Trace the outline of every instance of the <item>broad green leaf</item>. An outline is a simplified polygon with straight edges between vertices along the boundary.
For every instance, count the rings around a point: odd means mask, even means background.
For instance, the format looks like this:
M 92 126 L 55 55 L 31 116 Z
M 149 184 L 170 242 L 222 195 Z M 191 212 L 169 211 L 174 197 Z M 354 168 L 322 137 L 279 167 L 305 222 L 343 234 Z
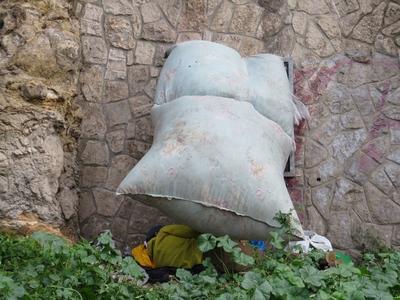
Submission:
M 61 279 L 59 275 L 55 274 L 50 274 L 49 277 L 52 281 L 56 282 L 60 280 Z
M 230 239 L 229 236 L 225 235 L 226 236 L 216 238 L 218 247 L 222 247 L 225 252 L 230 253 L 234 251 L 238 244 Z
M 317 299 L 322 300 L 327 300 L 331 299 L 330 295 L 326 292 L 323 290 L 319 290 L 318 294 L 317 295 Z
M 301 288 L 305 287 L 304 283 L 301 278 L 297 276 L 291 272 L 289 273 L 287 273 L 286 276 L 285 276 L 290 283 L 295 286 Z
M 253 265 L 255 262 L 254 258 L 244 253 L 239 249 L 238 249 L 232 253 L 234 262 L 239 264 L 245 266 Z
M 272 287 L 268 281 L 264 281 L 262 284 L 257 287 L 257 289 L 261 291 L 266 298 L 269 299 L 270 294 L 273 288 Z
M 5 276 L 4 276 L 0 274 L 0 295 L 4 295 L 6 300 L 11 299 L 9 300 L 17 299 L 23 296 L 26 292 L 24 288 L 13 280 L 11 277 Z
M 233 300 L 235 299 L 234 296 L 228 293 L 223 293 L 225 294 L 222 294 L 215 299 L 216 300 Z
M 98 262 L 97 258 L 93 255 L 89 255 L 91 256 L 85 256 L 80 260 L 84 263 L 90 264 L 94 264 Z
M 277 232 L 271 232 L 270 235 L 271 237 L 270 244 L 276 248 L 276 249 L 281 250 L 284 248 L 284 244 L 283 246 L 284 241 L 281 237 Z
M 355 293 L 354 291 L 350 297 L 351 300 L 365 300 L 365 298 L 364 294 L 360 291 L 355 291 Z
M 61 251 L 61 249 L 67 245 L 65 240 L 57 236 L 48 233 L 42 232 L 34 232 L 31 236 L 33 240 L 35 240 L 42 246 L 46 249 L 49 249 L 55 252 L 57 252 Z
M 260 291 L 257 287 L 254 291 L 252 298 L 254 300 L 265 300 L 267 299 L 261 291 Z
M 292 286 L 287 280 L 282 278 L 276 277 L 272 277 L 269 279 L 269 283 L 271 284 L 272 289 L 271 293 L 275 296 L 282 296 L 286 295 L 288 291 Z
M 108 230 L 104 231 L 106 232 L 101 233 L 97 239 L 97 241 L 103 245 L 107 245 L 111 247 L 113 249 L 115 248 L 115 244 L 112 238 L 112 235 L 110 231 Z
M 134 261 L 132 257 L 128 256 L 129 257 L 125 257 L 122 261 L 122 272 L 126 274 L 131 276 L 136 279 L 141 279 L 143 276 L 143 269 Z
M 217 278 L 215 277 L 210 276 L 206 275 L 201 275 L 199 276 L 203 282 L 210 284 L 215 284 L 217 282 Z
M 176 274 L 176 276 L 179 280 L 184 281 L 188 281 L 192 279 L 192 274 L 188 271 L 184 269 L 177 269 Z
M 243 277 L 243 281 L 241 283 L 242 288 L 243 288 L 246 290 L 252 289 L 257 287 L 261 281 L 262 279 L 261 274 L 251 271 L 247 272 L 246 272 Z
M 213 235 L 209 234 L 205 233 L 207 234 L 202 234 L 198 237 L 198 241 L 197 239 L 199 249 L 203 252 L 207 252 L 215 248 L 216 246 L 217 241 L 215 237 Z
M 318 287 L 322 287 L 324 277 L 324 273 L 311 266 L 305 266 L 304 268 L 300 269 L 300 273 L 302 278 L 304 282 L 312 286 Z

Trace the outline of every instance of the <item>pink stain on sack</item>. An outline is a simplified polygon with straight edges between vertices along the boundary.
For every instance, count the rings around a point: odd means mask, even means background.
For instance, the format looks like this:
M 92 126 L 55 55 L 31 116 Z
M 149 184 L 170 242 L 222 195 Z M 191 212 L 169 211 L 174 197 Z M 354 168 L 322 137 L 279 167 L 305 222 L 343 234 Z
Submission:
M 177 173 L 176 169 L 171 167 L 172 168 L 169 168 L 167 172 L 168 176 L 173 177 L 174 177 L 178 174 Z
M 251 160 L 250 163 L 250 168 L 252 175 L 259 179 L 263 177 L 263 174 L 265 170 L 265 168 L 262 164 L 255 162 L 257 161 Z
M 259 187 L 256 191 L 256 196 L 258 199 L 263 198 L 264 194 L 263 190 L 260 188 Z

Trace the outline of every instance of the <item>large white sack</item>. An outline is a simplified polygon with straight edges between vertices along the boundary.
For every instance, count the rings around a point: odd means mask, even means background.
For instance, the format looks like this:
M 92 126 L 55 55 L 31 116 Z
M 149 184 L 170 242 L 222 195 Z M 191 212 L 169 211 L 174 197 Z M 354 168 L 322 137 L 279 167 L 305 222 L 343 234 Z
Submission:
M 246 66 L 239 53 L 233 49 L 220 44 L 204 41 L 196 41 L 181 42 L 171 49 L 168 57 L 161 71 L 156 88 L 155 99 L 155 104 L 161 104 L 172 101 L 182 96 L 201 95 L 209 95 L 233 98 L 239 100 L 243 100 L 248 99 L 247 82 L 248 78 Z
M 181 96 L 200 95 L 222 96 L 252 103 L 257 111 L 266 117 L 276 122 L 293 138 L 294 123 L 303 117 L 299 112 L 292 98 L 291 89 L 282 57 L 270 54 L 261 54 L 249 57 L 241 58 L 240 54 L 235 50 L 220 44 L 206 41 L 189 41 L 176 45 L 172 48 L 160 74 L 156 89 L 155 104 L 161 104 L 173 101 Z
M 286 133 L 293 137 L 294 135 L 294 126 L 296 111 L 296 107 L 292 99 L 291 89 L 285 67 L 283 61 L 279 56 L 268 54 L 260 54 L 244 58 L 249 76 L 249 101 L 254 105 L 255 109 L 268 118 L 274 121 L 280 125 Z
M 155 126 L 155 133 L 152 147 L 127 176 L 117 189 L 117 193 L 130 195 L 144 203 L 158 208 L 177 222 L 184 223 L 201 232 L 210 232 L 218 235 L 229 234 L 232 238 L 247 239 L 265 239 L 271 229 L 280 225 L 272 218 L 280 211 L 287 213 L 292 210 L 297 235 L 302 237 L 302 229 L 284 182 L 283 171 L 291 149 L 291 139 L 280 126 L 259 114 L 251 104 L 232 99 L 212 96 L 186 96 L 166 104 L 155 106 L 152 110 L 152 119 Z

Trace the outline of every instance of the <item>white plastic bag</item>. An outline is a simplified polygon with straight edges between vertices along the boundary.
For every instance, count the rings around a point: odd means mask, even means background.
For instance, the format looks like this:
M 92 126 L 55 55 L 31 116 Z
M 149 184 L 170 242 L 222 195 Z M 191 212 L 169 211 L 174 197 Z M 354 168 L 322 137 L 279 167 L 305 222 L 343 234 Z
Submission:
M 303 253 L 308 253 L 312 248 L 322 250 L 325 252 L 332 251 L 333 249 L 331 243 L 326 237 L 319 235 L 312 231 L 304 230 L 304 235 L 303 240 L 299 241 L 294 241 L 289 243 L 289 249 L 293 249 L 296 253 L 296 248 L 299 247 Z

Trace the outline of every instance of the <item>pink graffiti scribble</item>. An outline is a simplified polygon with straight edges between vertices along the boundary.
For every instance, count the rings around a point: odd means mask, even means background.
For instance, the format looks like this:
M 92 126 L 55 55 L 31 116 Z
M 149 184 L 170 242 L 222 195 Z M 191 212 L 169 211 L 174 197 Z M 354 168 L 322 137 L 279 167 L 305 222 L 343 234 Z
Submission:
M 380 112 L 377 116 L 373 121 L 371 128 L 369 128 L 367 140 L 372 140 L 376 138 L 386 131 L 391 128 L 396 128 L 400 127 L 400 122 L 395 120 L 391 120 L 383 115 L 382 110 L 384 109 L 391 86 L 390 81 L 388 80 L 384 82 L 382 94 L 379 100 L 377 108 L 377 112 Z
M 373 142 L 373 143 L 368 144 L 363 151 L 370 157 L 379 162 L 381 161 L 385 153 L 383 153 L 377 144 Z
M 303 191 L 300 189 L 291 189 L 289 192 L 291 198 L 294 204 L 295 203 L 304 204 Z
M 291 177 L 289 178 L 285 178 L 286 185 L 289 190 L 292 188 L 294 188 L 300 185 L 300 184 L 299 180 L 295 177 Z
M 295 95 L 301 99 L 303 103 L 307 104 L 311 104 L 315 102 L 318 98 L 326 89 L 328 85 L 333 79 L 337 72 L 347 63 L 349 63 L 349 60 L 343 60 L 335 62 L 333 66 L 329 67 L 325 67 L 305 69 L 295 70 L 295 76 L 294 87 Z
M 295 136 L 304 136 L 305 131 L 307 127 L 307 124 L 305 120 L 302 120 L 299 125 L 295 126 L 295 131 L 294 129 Z M 296 146 L 300 146 L 298 145 L 296 144 Z
M 383 116 L 383 114 L 380 114 L 373 122 L 372 126 L 371 127 L 368 132 L 368 140 L 370 140 L 374 139 L 379 136 L 382 132 L 387 130 L 388 129 L 388 125 L 386 117 Z
M 383 88 L 382 94 L 379 100 L 378 106 L 378 110 L 381 111 L 383 107 L 386 102 L 387 97 L 389 93 L 390 87 L 391 86 L 390 81 L 385 81 L 383 87 Z
M 319 113 L 318 108 L 315 104 L 339 71 L 346 65 L 350 67 L 357 62 L 346 58 L 335 61 L 332 66 L 326 67 L 302 68 L 294 71 L 294 93 L 302 102 L 308 106 L 311 116 Z M 368 131 L 367 141 L 370 141 L 382 135 L 382 133 L 390 129 L 400 129 L 400 122 L 386 117 L 382 112 L 385 106 L 391 88 L 390 83 L 390 78 L 381 85 L 381 95 L 376 106 L 377 111 L 375 117 Z M 369 144 L 356 162 L 356 167 L 358 171 L 368 173 L 375 169 L 379 161 L 383 155 L 379 149 L 379 145 Z M 303 181 L 298 177 L 292 178 L 284 178 L 296 210 L 301 221 L 305 220 L 303 189 Z M 392 61 L 383 58 L 375 57 L 373 61 L 367 63 L 370 64 L 380 64 L 385 68 L 397 68 L 399 64 L 393 65 Z M 295 137 L 303 136 L 307 127 L 307 122 L 303 121 L 300 125 L 295 127 Z M 296 161 L 301 157 L 301 152 L 303 147 L 304 139 L 300 138 L 296 138 Z
M 377 163 L 366 154 L 362 152 L 361 156 L 356 163 L 357 163 L 357 169 L 359 172 L 366 173 L 366 174 L 372 171 L 377 167 Z

